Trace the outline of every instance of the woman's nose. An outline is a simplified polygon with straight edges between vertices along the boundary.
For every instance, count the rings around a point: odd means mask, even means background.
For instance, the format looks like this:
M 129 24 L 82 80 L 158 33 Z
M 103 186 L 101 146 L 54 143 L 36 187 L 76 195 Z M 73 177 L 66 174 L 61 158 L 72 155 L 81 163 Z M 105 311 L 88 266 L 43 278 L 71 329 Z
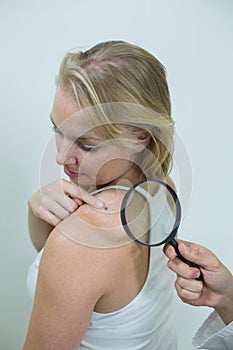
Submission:
M 57 164 L 65 166 L 63 165 L 73 165 L 77 163 L 77 159 L 74 157 L 68 157 L 70 156 L 65 157 L 61 157 L 60 154 L 58 154 L 56 160 Z
M 57 164 L 62 165 L 72 165 L 77 163 L 77 158 L 74 153 L 72 146 L 68 147 L 64 147 L 64 145 L 62 145 L 58 151 L 56 158 L 56 160 Z

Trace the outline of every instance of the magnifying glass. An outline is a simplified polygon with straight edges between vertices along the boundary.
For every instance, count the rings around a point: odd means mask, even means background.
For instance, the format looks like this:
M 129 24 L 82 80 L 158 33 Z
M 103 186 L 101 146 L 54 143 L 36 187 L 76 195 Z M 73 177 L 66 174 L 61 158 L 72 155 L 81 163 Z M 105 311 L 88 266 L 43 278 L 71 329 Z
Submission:
M 171 186 L 160 180 L 156 180 L 145 180 L 138 183 L 131 187 L 112 185 L 98 189 L 91 193 L 94 195 L 103 191 L 111 189 L 120 190 L 124 191 L 125 193 L 121 202 L 120 211 L 120 220 L 125 232 L 130 239 L 145 246 L 154 247 L 162 245 L 167 243 L 173 246 L 179 259 L 189 266 L 200 268 L 197 264 L 191 262 L 183 257 L 179 250 L 178 243 L 175 238 L 181 221 L 181 205 L 178 196 Z M 204 280 L 201 272 L 197 280 Z
M 165 182 L 158 180 L 146 180 L 138 183 L 129 189 L 122 200 L 120 214 L 123 227 L 128 236 L 134 241 L 146 246 L 155 247 L 168 243 L 174 247 L 178 258 L 191 267 L 195 267 L 199 268 L 199 266 L 194 263 L 189 261 L 183 257 L 179 251 L 178 244 L 175 238 L 181 221 L 181 207 L 179 199 L 175 191 Z M 196 280 L 203 280 L 202 274 Z

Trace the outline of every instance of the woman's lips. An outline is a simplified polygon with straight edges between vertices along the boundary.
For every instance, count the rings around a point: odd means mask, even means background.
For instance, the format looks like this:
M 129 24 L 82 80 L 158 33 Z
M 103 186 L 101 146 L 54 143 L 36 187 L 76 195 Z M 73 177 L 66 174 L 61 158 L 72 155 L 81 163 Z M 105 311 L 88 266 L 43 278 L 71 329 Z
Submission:
M 81 174 L 80 173 L 72 172 L 68 170 L 66 169 L 68 168 L 64 168 L 64 170 L 65 174 L 69 176 L 71 178 L 77 178 L 81 176 Z

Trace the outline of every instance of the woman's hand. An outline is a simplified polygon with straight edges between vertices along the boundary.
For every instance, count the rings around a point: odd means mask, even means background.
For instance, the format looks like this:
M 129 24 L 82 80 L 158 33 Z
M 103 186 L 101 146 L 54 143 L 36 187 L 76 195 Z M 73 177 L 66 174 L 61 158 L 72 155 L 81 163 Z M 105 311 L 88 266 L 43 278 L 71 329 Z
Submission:
M 168 267 L 178 275 L 175 284 L 175 286 L 177 293 L 183 302 L 196 306 L 207 306 L 214 307 L 217 312 L 226 324 L 233 320 L 233 277 L 231 273 L 211 251 L 204 247 L 190 242 L 179 241 L 179 251 L 186 259 L 199 265 L 201 271 L 203 276 L 203 282 L 195 279 L 200 275 L 200 271 L 196 268 L 191 268 L 187 265 L 177 258 L 174 248 L 169 245 L 164 246 L 164 252 L 169 259 L 168 263 Z
M 54 227 L 62 221 L 81 206 L 85 202 L 97 208 L 101 208 L 105 205 L 102 202 L 87 192 L 79 186 L 63 179 L 60 179 L 42 188 L 35 193 L 28 201 L 29 206 L 34 215 L 35 216 L 43 220 Z

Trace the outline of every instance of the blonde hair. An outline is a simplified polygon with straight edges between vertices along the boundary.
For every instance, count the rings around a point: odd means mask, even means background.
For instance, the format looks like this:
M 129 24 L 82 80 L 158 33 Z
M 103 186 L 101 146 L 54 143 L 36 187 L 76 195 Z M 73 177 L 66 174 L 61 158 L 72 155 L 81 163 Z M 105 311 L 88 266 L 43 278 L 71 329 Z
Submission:
M 84 108 L 93 106 L 97 107 L 106 106 L 113 111 L 117 103 L 123 113 L 122 118 L 112 119 L 109 113 L 107 117 L 102 108 L 98 117 L 103 119 L 101 123 L 102 133 L 109 138 L 114 138 L 127 133 L 135 136 L 139 130 L 146 130 L 151 136 L 150 141 L 147 147 L 147 152 L 140 167 L 145 174 L 151 178 L 157 177 L 161 178 L 167 176 L 171 167 L 173 144 L 173 129 L 174 123 L 171 117 L 171 106 L 165 68 L 153 55 L 140 47 L 121 41 L 110 41 L 99 44 L 84 52 L 70 52 L 65 55 L 60 67 L 57 83 L 70 88 L 79 107 Z

